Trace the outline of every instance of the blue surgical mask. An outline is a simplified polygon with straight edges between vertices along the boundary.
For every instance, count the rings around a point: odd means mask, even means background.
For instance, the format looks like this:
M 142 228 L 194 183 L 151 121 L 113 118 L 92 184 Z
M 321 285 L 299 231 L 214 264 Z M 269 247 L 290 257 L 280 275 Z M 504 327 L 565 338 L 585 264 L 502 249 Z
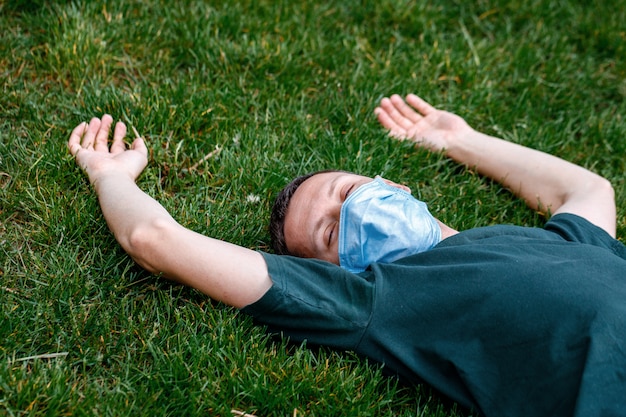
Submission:
M 387 184 L 379 176 L 372 181 L 360 186 L 343 202 L 340 213 L 338 247 L 340 266 L 351 272 L 362 272 L 373 262 L 389 263 L 404 257 L 431 249 L 441 241 L 441 230 L 437 221 L 429 212 L 425 203 L 414 198 L 410 193 Z

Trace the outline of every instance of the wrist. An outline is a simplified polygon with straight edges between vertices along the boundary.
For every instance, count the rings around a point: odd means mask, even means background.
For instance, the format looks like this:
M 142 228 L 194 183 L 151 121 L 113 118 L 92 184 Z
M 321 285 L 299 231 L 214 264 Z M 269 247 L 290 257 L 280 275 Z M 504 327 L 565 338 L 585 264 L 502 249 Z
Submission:
M 97 194 L 102 188 L 112 184 L 118 184 L 122 183 L 127 182 L 135 183 L 135 179 L 128 174 L 123 172 L 117 171 L 103 171 L 98 173 L 90 174 L 89 177 L 90 182 Z
M 452 157 L 455 153 L 463 152 L 475 145 L 478 140 L 481 133 L 475 130 L 471 126 L 467 125 L 452 132 L 450 132 L 444 139 L 445 143 L 443 147 L 443 150 L 447 156 Z

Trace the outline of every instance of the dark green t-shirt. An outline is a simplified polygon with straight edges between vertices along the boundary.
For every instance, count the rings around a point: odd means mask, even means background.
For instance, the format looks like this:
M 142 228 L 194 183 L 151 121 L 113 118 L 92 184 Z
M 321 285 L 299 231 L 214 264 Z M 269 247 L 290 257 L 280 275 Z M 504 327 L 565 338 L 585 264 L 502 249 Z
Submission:
M 574 215 L 562 214 L 553 217 L 543 229 L 511 226 L 496 226 L 469 230 L 448 238 L 431 250 L 388 264 L 373 264 L 366 272 L 354 274 L 322 261 L 264 254 L 274 285 L 259 301 L 242 309 L 273 332 L 280 332 L 294 340 L 355 352 L 383 364 L 384 369 L 411 381 L 427 383 L 459 403 L 490 416 L 576 416 L 623 415 L 626 411 L 626 247 L 599 228 Z

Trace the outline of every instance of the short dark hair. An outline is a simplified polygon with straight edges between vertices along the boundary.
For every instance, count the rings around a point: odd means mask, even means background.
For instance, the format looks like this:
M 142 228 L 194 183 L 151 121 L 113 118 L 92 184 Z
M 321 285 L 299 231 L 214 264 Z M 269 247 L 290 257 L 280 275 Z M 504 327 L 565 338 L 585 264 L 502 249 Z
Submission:
M 339 170 L 324 170 L 310 173 L 297 177 L 288 184 L 280 191 L 275 200 L 272 209 L 270 219 L 269 229 L 271 241 L 271 246 L 275 253 L 281 255 L 291 255 L 298 256 L 298 254 L 290 251 L 287 247 L 284 231 L 285 218 L 288 210 L 291 199 L 299 187 L 308 179 L 315 175 L 328 172 L 336 172 Z

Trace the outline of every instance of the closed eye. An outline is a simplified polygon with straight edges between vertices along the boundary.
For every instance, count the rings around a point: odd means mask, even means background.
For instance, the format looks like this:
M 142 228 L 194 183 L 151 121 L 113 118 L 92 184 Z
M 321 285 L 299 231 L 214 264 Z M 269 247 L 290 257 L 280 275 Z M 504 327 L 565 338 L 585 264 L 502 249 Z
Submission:
M 354 188 L 354 184 L 352 184 L 346 191 L 343 197 L 344 202 L 345 201 L 353 189 Z
M 333 240 L 334 236 L 336 232 L 337 222 L 334 222 L 331 227 L 328 236 L 327 244 L 330 248 L 330 246 Z

